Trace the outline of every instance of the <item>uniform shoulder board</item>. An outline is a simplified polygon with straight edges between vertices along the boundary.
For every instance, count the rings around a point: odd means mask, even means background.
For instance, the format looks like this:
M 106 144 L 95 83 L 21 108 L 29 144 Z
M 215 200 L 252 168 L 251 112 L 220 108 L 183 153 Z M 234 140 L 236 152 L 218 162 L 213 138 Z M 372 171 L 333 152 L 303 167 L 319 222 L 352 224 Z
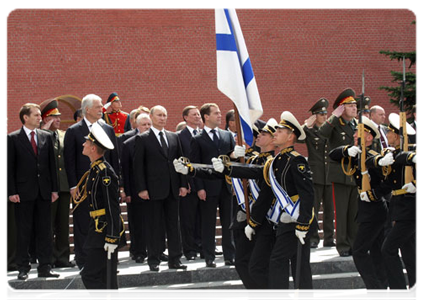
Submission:
M 378 155 L 381 154 L 376 151 L 371 149 L 367 152 L 370 154 L 374 156 Z
M 301 155 L 301 154 L 294 150 L 295 151 L 291 151 L 290 154 L 296 157 Z
M 99 164 L 98 167 L 100 170 L 104 170 L 106 167 L 105 163 L 103 162 Z

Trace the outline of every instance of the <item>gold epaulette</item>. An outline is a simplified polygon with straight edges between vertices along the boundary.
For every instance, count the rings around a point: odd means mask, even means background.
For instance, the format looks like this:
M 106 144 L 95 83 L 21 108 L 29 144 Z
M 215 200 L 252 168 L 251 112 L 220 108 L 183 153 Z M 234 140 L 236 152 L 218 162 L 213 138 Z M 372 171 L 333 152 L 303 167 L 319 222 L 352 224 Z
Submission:
M 100 170 L 104 170 L 106 168 L 106 164 L 105 166 L 104 162 L 103 162 L 98 165 L 98 166 Z
M 294 150 L 295 151 L 291 151 L 290 154 L 296 157 L 302 155 L 300 153 Z
M 269 156 L 264 166 L 263 171 L 263 177 L 268 186 L 271 186 L 269 175 L 269 169 L 274 159 L 273 157 Z

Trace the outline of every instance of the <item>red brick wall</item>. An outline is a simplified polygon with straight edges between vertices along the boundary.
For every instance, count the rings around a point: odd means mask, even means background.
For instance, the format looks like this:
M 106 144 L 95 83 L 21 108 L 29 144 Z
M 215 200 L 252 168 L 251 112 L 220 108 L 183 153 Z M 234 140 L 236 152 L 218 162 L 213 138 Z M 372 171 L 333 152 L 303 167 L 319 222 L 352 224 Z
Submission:
M 164 105 L 168 110 L 169 117 L 167 129 L 173 130 L 181 118 L 181 109 L 188 104 L 200 105 L 206 102 L 215 102 L 219 104 L 223 113 L 232 108 L 231 102 L 216 89 L 215 27 L 213 10 L 14 10 L 8 18 L 8 133 L 21 127 L 18 117 L 18 110 L 23 103 L 30 102 L 40 103 L 47 99 L 66 94 L 74 95 L 81 98 L 88 93 L 98 94 L 105 101 L 111 92 L 117 92 L 123 101 L 123 109 L 128 112 L 141 104 L 150 107 L 157 104 Z M 366 94 L 372 98 L 372 104 L 383 105 L 388 114 L 396 110 L 389 102 L 387 92 L 378 90 L 381 85 L 392 85 L 390 70 L 401 70 L 401 64 L 380 54 L 380 50 L 410 51 L 416 49 L 416 27 L 410 23 L 416 18 L 410 10 L 238 10 L 238 15 L 254 70 L 264 110 L 263 120 L 273 117 L 278 119 L 284 109 L 294 113 L 301 123 L 308 115 L 308 109 L 321 97 L 327 97 L 331 104 L 344 88 L 350 87 L 361 94 L 361 74 L 364 67 L 366 76 Z

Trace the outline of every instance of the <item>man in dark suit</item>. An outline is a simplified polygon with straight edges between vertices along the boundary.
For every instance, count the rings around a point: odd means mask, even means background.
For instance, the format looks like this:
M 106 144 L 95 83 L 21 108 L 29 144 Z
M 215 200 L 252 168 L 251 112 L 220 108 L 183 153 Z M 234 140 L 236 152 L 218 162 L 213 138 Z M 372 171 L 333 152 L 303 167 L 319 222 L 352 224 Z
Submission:
M 155 106 L 150 111 L 150 116 L 152 123 L 152 127 L 147 131 L 136 137 L 134 155 L 134 171 L 136 189 L 138 196 L 146 201 L 147 215 L 147 240 L 148 262 L 151 271 L 159 271 L 160 258 L 162 242 L 161 235 L 161 223 L 165 223 L 167 236 L 169 256 L 168 266 L 172 269 L 186 269 L 186 266 L 181 264 L 180 259 L 182 255 L 180 230 L 179 223 L 179 197 L 186 197 L 187 189 L 187 183 L 186 178 L 175 171 L 173 164 L 173 160 L 182 156 L 182 149 L 177 134 L 168 131 L 164 129 L 167 119 L 167 112 L 165 108 L 161 106 Z
M 71 196 L 75 200 L 77 197 L 78 192 L 77 185 L 82 177 L 90 168 L 90 159 L 82 154 L 85 138 L 88 134 L 93 123 L 98 121 L 110 138 L 115 147 L 112 151 L 106 151 L 105 158 L 112 166 L 114 170 L 119 170 L 118 155 L 116 140 L 113 128 L 100 120 L 102 115 L 102 101 L 100 97 L 93 94 L 88 94 L 82 100 L 81 107 L 84 118 L 79 122 L 73 125 L 67 129 L 64 141 L 64 149 L 65 165 Z M 90 220 L 88 202 L 85 201 L 80 203 L 79 207 L 74 211 L 73 216 L 75 255 L 75 261 L 79 268 L 82 268 L 85 262 L 85 252 L 83 248 L 88 231 L 88 225 Z
M 411 112 L 413 115 L 414 120 L 410 123 L 411 127 L 413 127 L 416 132 L 416 134 L 410 135 L 408 138 L 409 143 L 412 144 L 419 144 L 420 146 L 420 103 L 416 103 L 418 104 L 413 105 L 413 110 L 412 108 Z
M 335 205 L 336 233 L 336 247 L 340 256 L 350 256 L 352 253 L 352 249 L 357 231 L 358 225 L 355 221 L 358 207 L 357 202 L 358 195 L 356 185 L 353 177 L 346 174 L 343 169 L 348 169 L 346 165 L 342 169 L 342 163 L 330 160 L 329 167 L 328 181 L 332 182 Z M 352 145 L 354 141 L 353 137 L 357 122 L 355 118 L 357 115 L 357 104 L 355 98 L 355 92 L 351 89 L 345 89 L 336 99 L 333 106 L 334 110 L 331 115 L 323 125 L 319 127 L 320 134 L 328 140 L 330 150 L 342 145 Z
M 217 267 L 214 261 L 215 257 L 215 240 L 216 218 L 217 206 L 219 206 L 220 221 L 222 226 L 222 244 L 224 259 L 226 265 L 234 265 L 235 249 L 232 231 L 229 230 L 232 214 L 232 193 L 231 186 L 224 180 L 203 180 L 198 178 L 194 178 L 194 182 L 200 202 L 201 216 L 201 231 L 203 252 L 206 262 L 206 267 Z M 231 154 L 232 158 L 236 158 L 245 155 L 245 149 L 238 146 L 240 150 L 234 152 L 235 146 L 235 142 L 231 133 L 218 128 L 221 124 L 221 112 L 218 106 L 213 103 L 206 103 L 200 109 L 200 113 L 204 124 L 204 128 L 202 132 L 191 139 L 191 152 L 190 157 L 192 162 L 211 164 L 211 159 L 222 154 L 226 155 Z M 240 153 L 244 149 L 244 154 Z
M 21 129 L 11 133 L 8 136 L 8 199 L 15 204 L 15 212 L 17 231 L 17 243 L 16 262 L 19 272 L 18 279 L 26 280 L 31 267 L 28 254 L 31 232 L 35 232 L 36 244 L 36 254 L 39 262 L 38 271 L 38 277 L 58 277 L 59 275 L 51 271 L 52 247 L 51 218 L 51 203 L 56 201 L 58 197 L 58 190 L 55 159 L 51 134 L 37 129 L 41 121 L 40 107 L 35 104 L 29 103 L 22 106 L 19 115 L 23 125 Z
M 186 197 L 181 198 L 180 205 L 180 217 L 183 253 L 188 260 L 194 260 L 196 257 L 199 250 L 199 245 L 197 245 L 195 240 L 197 211 L 199 207 L 199 201 L 194 183 L 192 178 L 188 177 L 189 188 Z M 188 106 L 183 109 L 182 115 L 187 127 L 179 132 L 178 135 L 181 143 L 183 155 L 189 157 L 191 149 L 190 143 L 192 137 L 200 133 L 201 118 L 199 110 L 196 106 Z
M 151 121 L 149 115 L 145 113 L 142 113 L 137 116 L 136 120 L 137 128 L 127 132 L 119 137 L 118 140 L 121 140 L 126 137 L 127 139 L 123 141 L 120 152 L 121 170 L 123 182 L 123 187 L 121 187 L 121 195 L 124 198 L 128 208 L 128 222 L 131 239 L 131 246 L 130 251 L 133 256 L 133 259 L 138 263 L 142 263 L 147 256 L 146 247 L 146 224 L 145 220 L 146 216 L 145 201 L 138 197 L 136 189 L 134 174 L 134 167 L 133 162 L 135 146 L 136 136 L 148 130 L 151 126 Z

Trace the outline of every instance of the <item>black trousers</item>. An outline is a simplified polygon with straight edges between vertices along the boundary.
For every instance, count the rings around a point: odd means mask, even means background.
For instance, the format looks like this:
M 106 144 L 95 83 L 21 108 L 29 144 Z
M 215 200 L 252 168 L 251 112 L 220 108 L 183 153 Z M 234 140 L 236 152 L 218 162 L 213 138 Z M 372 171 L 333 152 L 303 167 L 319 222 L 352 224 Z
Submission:
M 291 263 L 292 274 L 295 282 L 296 278 L 296 264 L 298 259 L 301 260 L 300 278 L 299 289 L 312 289 L 312 277 L 310 263 L 310 244 L 309 237 L 305 238 L 305 243 L 302 247 L 301 258 L 296 258 L 297 256 L 298 239 L 295 234 L 295 223 L 287 224 L 278 223 L 276 239 L 270 258 L 269 271 L 269 289 L 289 289 L 289 268 Z
M 381 250 L 384 239 L 384 229 L 385 221 L 380 221 L 378 222 L 364 222 L 359 224 L 358 230 L 353 247 L 353 260 L 358 271 L 365 284 L 367 289 L 386 289 L 388 284 L 388 280 L 382 255 Z
M 130 250 L 131 254 L 135 257 L 140 257 L 147 258 L 147 249 L 146 214 L 146 209 L 147 205 L 144 202 L 136 200 L 131 203 L 127 203 L 128 215 L 128 221 L 130 233 L 130 237 L 131 243 Z
M 183 253 L 187 257 L 192 255 L 196 256 L 196 254 L 199 249 L 195 239 L 196 237 L 196 229 L 197 223 L 196 221 L 199 204 L 199 199 L 196 192 L 192 192 L 184 197 L 180 198 L 180 209 L 179 207 L 182 242 Z
M 87 255 L 86 260 L 84 267 L 80 273 L 81 274 L 81 278 L 86 289 L 107 289 L 107 251 L 104 250 L 104 248 L 91 248 L 86 250 Z M 111 270 L 108 271 L 111 273 L 111 289 L 118 289 L 117 274 L 117 248 L 112 255 L 111 264 Z
M 233 231 L 235 243 L 235 250 L 236 248 L 235 257 L 235 267 L 238 274 L 243 283 L 244 287 L 247 289 L 255 289 L 259 288 L 254 279 L 249 272 L 249 264 L 251 255 L 255 244 L 255 240 L 251 241 L 246 237 L 244 231 L 244 227 L 242 228 L 234 229 Z
M 390 289 L 405 289 L 407 288 L 403 270 L 403 266 L 397 252 L 400 248 L 402 259 L 406 268 L 410 288 L 414 286 L 416 279 L 416 225 L 415 220 L 405 220 L 403 221 L 396 221 L 389 234 L 384 241 L 382 248 L 382 253 L 386 268 L 389 282 Z
M 51 206 L 52 218 L 53 240 L 53 255 L 52 262 L 53 264 L 58 263 L 65 264 L 69 262 L 70 251 L 69 238 L 69 214 L 70 192 L 59 192 L 59 197 Z
M 251 254 L 249 265 L 249 274 L 253 277 L 257 287 L 255 288 L 264 289 L 269 288 L 269 262 L 273 247 L 275 243 L 276 237 L 276 232 L 273 228 L 273 224 L 272 226 L 266 219 L 261 226 L 257 228 L 253 240 L 255 242 L 253 250 Z
M 44 200 L 40 196 L 34 201 L 22 201 L 19 203 L 15 204 L 15 213 L 17 233 L 16 262 L 19 271 L 29 271 L 31 267 L 28 252 L 32 233 L 34 232 L 36 243 L 35 242 L 36 255 L 39 262 L 38 271 L 42 271 L 46 268 L 50 268 L 52 253 L 51 213 L 51 200 Z
M 7 257 L 8 255 L 7 262 L 8 270 L 14 270 L 17 268 L 15 260 L 16 252 L 17 231 L 15 219 L 15 206 L 16 204 L 11 202 L 7 199 Z
M 77 265 L 80 269 L 84 266 L 86 259 L 86 252 L 84 248 L 85 241 L 88 234 L 89 225 L 91 219 L 89 213 L 90 209 L 89 208 L 89 201 L 83 201 L 73 212 L 73 224 L 74 242 L 74 246 L 75 260 Z
M 219 206 L 220 221 L 222 226 L 222 245 L 224 260 L 231 260 L 235 259 L 235 248 L 232 231 L 229 228 L 232 215 L 232 196 L 226 189 L 222 189 L 221 194 L 215 197 L 207 196 L 206 201 L 200 201 L 201 217 L 201 225 L 202 247 L 204 256 L 206 260 L 215 260 L 215 239 L 216 221 L 217 207 Z
M 319 228 L 317 217 L 321 204 L 323 207 L 323 225 L 324 239 L 323 237 L 324 244 L 332 243 L 334 240 L 334 205 L 333 200 L 332 185 L 313 184 L 314 192 L 314 210 L 316 217 L 312 223 L 310 229 L 310 241 L 313 242 L 319 243 L 320 239 L 318 232 Z
M 179 220 L 179 200 L 169 196 L 168 198 L 161 200 L 148 200 L 145 202 L 147 211 L 147 216 L 146 220 L 147 226 L 147 244 L 148 264 L 151 266 L 156 266 L 160 264 L 160 256 L 163 251 L 163 244 L 164 240 L 163 233 L 163 224 L 165 224 L 167 240 L 169 259 L 168 264 L 178 263 L 182 255 L 181 238 Z

